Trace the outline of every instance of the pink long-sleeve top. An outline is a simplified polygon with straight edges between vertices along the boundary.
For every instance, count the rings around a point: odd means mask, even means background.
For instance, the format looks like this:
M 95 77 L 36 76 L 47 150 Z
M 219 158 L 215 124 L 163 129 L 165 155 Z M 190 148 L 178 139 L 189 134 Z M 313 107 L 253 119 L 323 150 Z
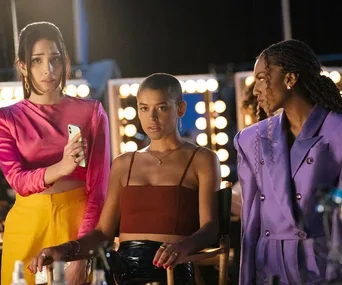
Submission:
M 48 188 L 43 181 L 46 168 L 62 160 L 64 148 L 68 141 L 68 124 L 80 125 L 82 136 L 87 142 L 86 152 L 87 164 L 86 168 L 78 166 L 73 173 L 61 179 L 83 180 L 86 185 L 87 203 L 84 216 L 78 233 L 79 237 L 93 229 L 97 224 L 106 196 L 110 169 L 109 134 L 108 117 L 100 102 L 92 99 L 82 99 L 66 96 L 57 104 L 49 105 L 35 104 L 26 99 L 8 107 L 0 108 L 0 166 L 8 182 L 19 195 L 26 196 L 42 192 Z

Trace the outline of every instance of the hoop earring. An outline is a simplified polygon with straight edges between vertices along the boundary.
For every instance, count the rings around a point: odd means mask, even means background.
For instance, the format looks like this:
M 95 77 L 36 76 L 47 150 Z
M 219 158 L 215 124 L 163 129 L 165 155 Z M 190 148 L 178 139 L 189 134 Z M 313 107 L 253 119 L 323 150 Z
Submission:
M 24 86 L 25 88 L 28 94 L 29 94 L 30 90 L 30 89 L 26 75 L 24 78 L 24 83 L 25 81 Z

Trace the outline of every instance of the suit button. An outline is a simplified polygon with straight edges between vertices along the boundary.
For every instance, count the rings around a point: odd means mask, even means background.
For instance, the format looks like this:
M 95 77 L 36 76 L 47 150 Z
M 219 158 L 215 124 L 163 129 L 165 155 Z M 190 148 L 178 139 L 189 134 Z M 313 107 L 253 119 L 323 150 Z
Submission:
M 265 232 L 265 236 L 268 237 L 270 236 L 270 231 L 266 230 Z
M 307 236 L 305 232 L 300 231 L 296 234 L 302 239 L 306 239 Z
M 302 196 L 300 193 L 297 193 L 296 195 L 296 199 L 299 200 L 301 200 Z
M 263 166 L 265 162 L 262 158 L 260 161 L 261 166 L 262 164 Z
M 260 195 L 260 200 L 263 201 L 265 200 L 265 195 L 263 194 Z
M 315 161 L 314 160 L 312 157 L 308 157 L 306 161 L 308 165 L 309 164 L 311 164 Z

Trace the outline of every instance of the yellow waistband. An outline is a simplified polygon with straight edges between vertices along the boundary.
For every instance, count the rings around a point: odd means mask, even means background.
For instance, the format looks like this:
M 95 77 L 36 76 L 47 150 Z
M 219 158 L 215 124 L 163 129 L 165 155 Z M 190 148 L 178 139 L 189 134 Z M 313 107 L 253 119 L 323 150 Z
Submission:
M 86 198 L 86 194 L 85 187 L 80 187 L 78 188 L 72 189 L 67 191 L 51 194 L 33 194 L 29 196 L 25 197 L 19 196 L 21 195 L 16 194 L 16 199 L 15 203 L 17 204 L 21 204 L 25 203 L 27 205 L 28 203 L 38 205 L 36 204 L 46 203 L 61 204 L 65 204 L 71 201 L 80 200 Z

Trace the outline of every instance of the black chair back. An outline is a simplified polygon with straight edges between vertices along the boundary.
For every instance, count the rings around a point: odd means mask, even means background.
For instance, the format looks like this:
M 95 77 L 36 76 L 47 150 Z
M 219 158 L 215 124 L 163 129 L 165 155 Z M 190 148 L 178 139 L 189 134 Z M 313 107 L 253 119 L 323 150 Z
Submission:
M 229 235 L 230 233 L 231 210 L 232 198 L 232 189 L 231 187 L 227 187 L 217 191 L 218 199 L 219 220 L 219 231 L 220 235 Z

